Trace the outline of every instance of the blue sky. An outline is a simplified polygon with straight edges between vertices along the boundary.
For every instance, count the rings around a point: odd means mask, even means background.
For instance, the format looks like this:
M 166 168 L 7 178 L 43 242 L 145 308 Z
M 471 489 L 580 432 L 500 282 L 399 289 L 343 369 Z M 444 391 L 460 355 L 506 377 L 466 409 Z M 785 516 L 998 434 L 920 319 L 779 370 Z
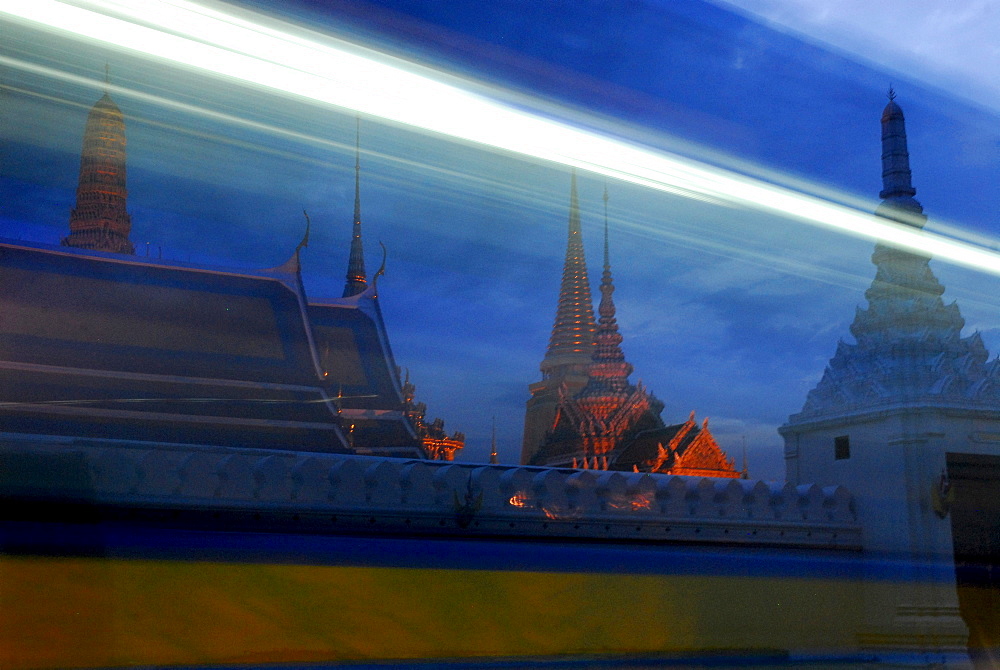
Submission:
M 914 183 L 933 224 L 992 239 L 997 233 L 1000 124 L 990 98 L 931 54 L 906 54 L 905 40 L 874 53 L 831 5 L 825 15 L 798 15 L 780 2 L 742 3 L 740 10 L 699 2 L 471 2 L 388 0 L 370 3 L 280 3 L 285 16 L 440 67 L 602 115 L 619 134 L 813 192 L 829 192 L 874 209 L 880 184 L 879 117 L 890 82 L 907 116 Z M 664 420 L 681 421 L 695 409 L 737 461 L 745 435 L 753 476 L 783 477 L 779 424 L 799 409 L 850 322 L 874 273 L 868 243 L 771 217 L 609 182 L 612 258 L 623 347 L 639 378 L 665 403 Z M 408 368 L 429 413 L 468 435 L 467 459 L 485 459 L 494 414 L 502 459 L 517 459 L 527 384 L 536 380 L 553 320 L 565 239 L 569 176 L 566 169 L 452 143 L 365 118 L 362 122 L 363 212 L 369 269 L 378 267 L 377 240 L 390 249 L 382 300 L 397 361 Z M 302 234 L 302 208 L 309 210 L 315 231 L 303 258 L 306 287 L 312 297 L 339 296 L 346 265 L 353 197 L 353 117 L 185 72 L 169 72 L 127 54 L 71 45 L 21 30 L 6 36 L 2 54 L 98 81 L 110 60 L 115 98 L 128 117 L 129 183 L 134 243 L 170 258 L 263 268 L 283 262 Z M 0 217 L 5 235 L 55 243 L 66 234 L 86 110 L 100 95 L 99 87 L 8 67 L 4 72 Z M 999 280 L 937 263 L 934 269 L 972 328 L 980 330 L 994 355 L 1000 348 Z M 594 283 L 599 277 L 603 179 L 580 174 L 584 237 Z M 893 16 L 872 11 L 859 15 L 872 36 Z

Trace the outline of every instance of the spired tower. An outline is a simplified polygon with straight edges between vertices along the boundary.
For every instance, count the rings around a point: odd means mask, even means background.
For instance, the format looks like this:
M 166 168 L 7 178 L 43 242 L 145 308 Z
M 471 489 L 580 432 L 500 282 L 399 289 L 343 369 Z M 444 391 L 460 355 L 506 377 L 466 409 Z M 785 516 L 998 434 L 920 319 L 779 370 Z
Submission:
M 356 174 L 353 233 L 350 249 L 345 285 L 342 297 L 349 297 L 363 292 L 367 287 L 367 280 L 364 260 L 361 225 L 360 184 L 360 119 L 356 119 L 356 161 L 355 170 Z
M 131 220 L 126 208 L 127 193 L 126 184 L 126 146 L 125 125 L 122 113 L 106 91 L 90 111 L 84 133 L 76 205 L 70 216 L 70 234 L 61 241 L 62 245 L 86 249 L 133 255 L 135 249 L 129 239 Z
M 400 369 L 396 368 L 394 372 L 400 389 L 404 415 L 421 443 L 424 454 L 431 460 L 454 460 L 455 454 L 465 447 L 465 434 L 457 431 L 449 435 L 445 430 L 443 419 L 437 418 L 431 421 L 426 420 L 426 403 L 416 402 L 416 389 L 414 384 L 410 382 L 408 369 L 404 379 L 400 379 Z M 361 223 L 360 178 L 360 119 L 356 119 L 355 192 L 353 229 L 345 283 L 342 298 L 357 296 L 369 290 L 364 260 Z M 374 310 L 380 314 L 377 298 L 372 292 Z M 381 268 L 375 274 L 372 285 L 383 271 Z
M 592 329 L 593 318 L 583 252 L 574 177 L 571 195 L 570 236 L 556 321 L 546 358 L 542 362 L 543 381 L 529 386 L 532 394 L 527 407 L 522 463 L 603 470 L 624 470 L 726 477 L 739 476 L 709 433 L 706 422 L 698 429 L 692 416 L 686 423 L 667 427 L 660 418 L 664 405 L 640 384 L 633 385 L 627 380 L 633 369 L 621 350 L 622 337 L 618 329 L 608 241 L 607 194 L 605 189 L 604 259 L 597 324 Z M 539 442 L 529 451 L 529 428 Z M 581 344 L 587 341 L 592 342 L 587 349 Z
M 570 198 L 567 247 L 556 315 L 547 351 L 540 365 L 542 380 L 528 386 L 532 397 L 527 401 L 521 457 L 521 463 L 530 463 L 552 429 L 561 392 L 573 396 L 585 387 L 589 380 L 588 372 L 594 350 L 596 326 L 582 237 L 575 169 L 571 175 Z
M 958 509 L 968 484 L 958 478 L 973 470 L 984 473 L 987 458 L 1000 473 L 1000 361 L 991 361 L 979 333 L 962 337 L 964 322 L 957 304 L 943 302 L 944 288 L 931 270 L 928 257 L 877 243 L 872 258 L 877 273 L 866 294 L 867 308 L 858 307 L 850 330 L 856 343 L 840 342 L 819 383 L 808 395 L 802 409 L 778 430 L 785 440 L 786 475 L 790 483 L 844 484 L 854 493 L 859 521 L 866 529 L 866 550 L 913 556 L 909 583 L 931 584 L 925 591 L 900 593 L 896 602 L 886 599 L 866 605 L 872 641 L 892 639 L 897 648 L 924 649 L 926 630 L 952 631 L 955 650 L 965 647 L 966 638 L 953 585 L 936 575 L 919 573 L 935 563 L 946 568 L 965 551 L 983 551 L 984 524 L 993 523 L 1000 539 L 1000 526 L 980 515 L 974 537 L 962 530 L 969 518 Z M 891 89 L 882 116 L 882 201 L 875 214 L 921 229 L 927 220 L 912 185 L 903 113 Z M 1000 555 L 997 539 L 986 554 Z M 921 617 L 907 617 L 903 612 L 920 610 Z M 993 484 L 1000 492 L 1000 477 Z M 939 647 L 949 642 L 942 636 Z
M 553 428 L 534 459 L 534 463 L 602 469 L 613 467 L 617 448 L 628 438 L 643 430 L 653 430 L 664 426 L 659 416 L 664 405 L 640 385 L 630 385 L 628 379 L 634 367 L 626 361 L 621 347 L 622 337 L 618 330 L 615 305 L 613 299 L 614 288 L 609 257 L 607 210 L 607 194 L 605 190 L 604 264 L 600 288 L 599 319 L 594 339 L 594 346 L 587 372 L 588 380 L 582 389 L 572 396 L 565 387 L 561 389 Z

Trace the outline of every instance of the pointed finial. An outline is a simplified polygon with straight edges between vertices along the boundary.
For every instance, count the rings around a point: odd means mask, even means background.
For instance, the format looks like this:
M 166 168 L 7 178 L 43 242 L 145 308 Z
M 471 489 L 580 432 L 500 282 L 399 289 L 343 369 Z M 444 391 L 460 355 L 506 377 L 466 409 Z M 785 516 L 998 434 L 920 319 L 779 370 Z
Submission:
M 491 445 L 490 464 L 498 464 L 498 456 L 496 444 L 496 418 L 494 414 L 492 424 L 492 432 Z
M 748 479 L 747 449 L 746 444 L 746 437 L 744 434 L 742 437 L 742 462 L 741 479 Z
M 891 84 L 888 90 L 888 98 L 890 101 L 894 101 L 896 97 L 896 94 Z
M 611 267 L 610 255 L 608 253 L 608 186 L 606 183 L 604 186 L 604 269 L 606 270 Z
M 356 174 L 353 230 L 347 271 L 343 297 L 349 297 L 363 292 L 367 287 L 367 278 L 365 269 L 361 227 L 360 180 L 360 118 L 356 116 L 356 157 L 355 170 Z
M 304 235 L 302 239 L 296 248 L 296 254 L 303 248 L 308 247 L 311 224 L 310 219 L 306 210 L 304 208 L 303 213 L 306 220 L 306 229 Z
M 376 298 L 378 294 L 377 289 L 377 281 L 379 277 L 385 275 L 385 271 L 387 255 L 387 251 L 385 245 L 379 240 L 379 244 L 382 250 L 382 261 L 380 267 L 373 276 L 372 281 L 372 285 L 375 291 Z
M 106 92 L 110 82 L 110 71 L 109 64 L 106 60 L 105 67 L 105 81 L 104 79 L 105 87 Z
M 355 163 L 356 178 L 354 220 L 356 223 L 360 223 L 360 117 L 356 116 L 356 165 Z

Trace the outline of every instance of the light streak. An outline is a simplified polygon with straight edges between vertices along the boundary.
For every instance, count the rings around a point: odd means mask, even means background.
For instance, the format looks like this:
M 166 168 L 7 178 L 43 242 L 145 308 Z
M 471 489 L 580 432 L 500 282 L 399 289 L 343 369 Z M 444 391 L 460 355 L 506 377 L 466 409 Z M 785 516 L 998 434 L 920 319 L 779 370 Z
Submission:
M 314 103 L 335 106 L 464 141 L 574 167 L 660 191 L 714 203 L 757 209 L 924 254 L 1000 275 L 1000 254 L 979 246 L 901 224 L 816 197 L 583 128 L 525 108 L 546 109 L 545 103 L 520 98 L 327 36 L 307 32 L 286 24 L 264 24 L 252 16 L 221 4 L 201 4 L 185 0 L 0 0 L 0 16 L 17 22 L 157 58 L 169 64 L 221 76 Z

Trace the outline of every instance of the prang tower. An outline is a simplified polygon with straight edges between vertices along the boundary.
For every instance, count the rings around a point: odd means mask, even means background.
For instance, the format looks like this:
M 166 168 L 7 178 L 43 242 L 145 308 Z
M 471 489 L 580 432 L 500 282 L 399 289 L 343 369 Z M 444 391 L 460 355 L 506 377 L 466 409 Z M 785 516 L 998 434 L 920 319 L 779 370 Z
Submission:
M 130 240 L 131 220 L 126 208 L 127 195 L 126 182 L 126 140 L 123 114 L 106 91 L 90 111 L 84 132 L 78 188 L 76 194 L 76 207 L 72 210 L 70 220 L 70 234 L 61 241 L 64 246 L 133 255 L 134 248 Z

